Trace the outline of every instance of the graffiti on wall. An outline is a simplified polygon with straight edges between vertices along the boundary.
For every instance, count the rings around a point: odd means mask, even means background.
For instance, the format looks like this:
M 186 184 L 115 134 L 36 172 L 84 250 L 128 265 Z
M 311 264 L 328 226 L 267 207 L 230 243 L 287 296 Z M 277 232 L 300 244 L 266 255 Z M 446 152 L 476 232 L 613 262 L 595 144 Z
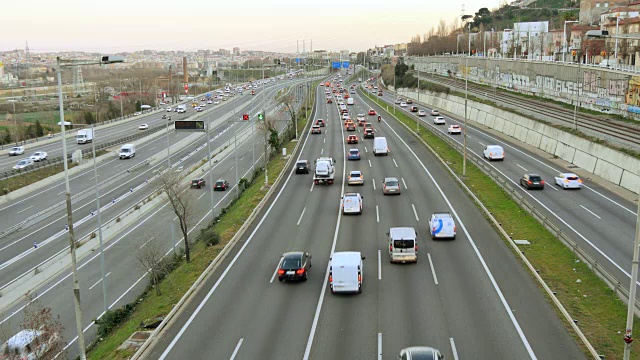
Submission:
M 640 76 L 631 76 L 628 82 L 628 89 L 626 93 L 625 101 L 627 105 L 636 106 L 640 106 Z

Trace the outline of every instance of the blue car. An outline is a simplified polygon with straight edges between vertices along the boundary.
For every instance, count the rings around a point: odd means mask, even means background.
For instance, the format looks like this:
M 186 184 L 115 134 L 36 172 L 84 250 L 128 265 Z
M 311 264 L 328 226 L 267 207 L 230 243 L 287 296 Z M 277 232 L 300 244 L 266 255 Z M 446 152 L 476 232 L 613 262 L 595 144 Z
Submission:
M 355 148 L 351 148 L 353 149 L 349 149 L 348 156 L 348 160 L 360 160 L 361 158 L 359 150 Z

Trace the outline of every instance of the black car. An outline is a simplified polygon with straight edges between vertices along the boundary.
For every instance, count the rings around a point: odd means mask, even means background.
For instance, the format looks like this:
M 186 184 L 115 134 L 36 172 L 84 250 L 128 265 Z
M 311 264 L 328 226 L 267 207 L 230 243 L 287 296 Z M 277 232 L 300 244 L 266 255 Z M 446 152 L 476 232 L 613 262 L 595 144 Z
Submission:
M 310 168 L 310 162 L 307 160 L 300 160 L 296 162 L 296 171 L 295 169 L 296 174 L 302 173 L 309 174 Z
M 229 182 L 221 179 L 215 182 L 213 189 L 215 191 L 225 191 L 227 190 L 229 186 Z
M 545 183 L 541 176 L 537 174 L 524 174 L 522 178 L 520 180 L 520 184 L 528 189 L 544 189 L 544 185 Z
M 372 129 L 365 129 L 364 134 L 364 138 L 367 139 L 371 138 L 372 140 L 375 137 L 374 132 Z
M 306 281 L 308 277 L 308 272 L 311 267 L 311 255 L 306 252 L 288 252 L 283 254 L 283 255 L 278 268 L 278 279 L 281 283 L 286 280 L 299 280 Z
M 190 187 L 193 188 L 197 188 L 199 189 L 205 186 L 205 180 L 201 178 L 197 178 L 199 179 L 192 179 Z

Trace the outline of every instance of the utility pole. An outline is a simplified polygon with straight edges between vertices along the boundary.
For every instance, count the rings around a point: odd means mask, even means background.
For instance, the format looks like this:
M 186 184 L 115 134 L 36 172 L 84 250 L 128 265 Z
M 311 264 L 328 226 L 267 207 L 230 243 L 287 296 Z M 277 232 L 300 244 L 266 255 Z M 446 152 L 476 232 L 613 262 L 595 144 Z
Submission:
M 576 86 L 577 88 L 576 93 L 576 97 L 574 105 L 574 116 L 573 114 L 574 120 L 574 128 L 577 132 L 578 128 L 577 115 L 578 105 L 580 93 L 580 88 L 578 84 L 580 80 L 580 71 L 581 59 L 581 55 L 582 54 L 578 53 L 578 65 L 576 77 Z
M 639 255 L 640 243 L 640 199 L 638 199 L 638 207 L 636 224 L 634 242 L 632 267 L 630 287 L 627 316 L 626 325 L 626 330 L 624 338 L 625 342 L 624 355 L 624 360 L 630 360 L 631 344 L 633 340 L 632 335 L 634 317 L 638 272 Z
M 465 56 L 465 106 L 464 125 L 463 148 L 464 146 L 463 157 L 463 178 L 466 177 L 466 172 L 467 150 L 467 125 L 468 111 L 467 107 L 468 103 L 468 78 L 469 74 L 468 61 L 470 55 L 471 57 L 470 48 L 470 27 L 471 23 L 469 21 L 468 26 L 469 35 L 468 46 L 468 53 L 466 58 Z
M 61 127 L 61 139 L 63 147 L 63 159 L 65 183 L 65 191 L 67 215 L 67 220 L 70 248 L 73 289 L 73 296 L 75 312 L 79 351 L 81 360 L 86 360 L 86 349 L 83 328 L 83 317 L 82 313 L 80 291 L 77 268 L 76 255 L 76 246 L 73 223 L 71 199 L 68 170 L 67 150 L 62 92 L 61 69 L 62 66 L 60 56 L 57 59 L 57 72 L 58 88 L 59 104 Z

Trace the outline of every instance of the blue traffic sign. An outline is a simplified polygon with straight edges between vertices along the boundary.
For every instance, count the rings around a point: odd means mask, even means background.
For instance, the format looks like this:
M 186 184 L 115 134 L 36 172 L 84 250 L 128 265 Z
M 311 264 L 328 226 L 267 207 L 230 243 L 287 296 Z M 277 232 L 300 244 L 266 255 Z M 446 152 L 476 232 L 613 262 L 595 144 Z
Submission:
M 343 62 L 342 63 L 342 68 L 349 68 L 350 64 L 350 62 L 349 61 L 345 61 Z
M 300 58 L 295 58 L 295 62 L 298 63 L 300 63 L 301 58 L 300 60 Z
M 339 69 L 341 65 L 341 63 L 339 62 L 332 62 L 332 68 L 335 69 Z

